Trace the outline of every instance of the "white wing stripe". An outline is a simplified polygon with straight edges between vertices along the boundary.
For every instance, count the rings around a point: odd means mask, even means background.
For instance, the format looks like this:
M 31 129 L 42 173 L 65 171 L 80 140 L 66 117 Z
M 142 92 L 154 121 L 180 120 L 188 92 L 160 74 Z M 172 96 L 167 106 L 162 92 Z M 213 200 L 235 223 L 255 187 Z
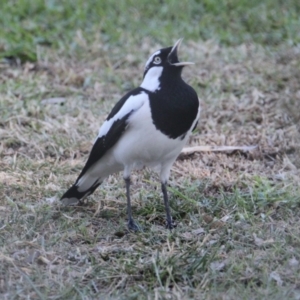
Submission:
M 140 94 L 132 96 L 129 97 L 126 101 L 122 107 L 114 117 L 110 119 L 105 121 L 101 127 L 100 127 L 97 139 L 107 134 L 113 124 L 116 120 L 120 119 L 130 112 L 133 111 L 139 110 L 148 99 L 148 98 L 147 94 L 145 92 L 141 92 Z

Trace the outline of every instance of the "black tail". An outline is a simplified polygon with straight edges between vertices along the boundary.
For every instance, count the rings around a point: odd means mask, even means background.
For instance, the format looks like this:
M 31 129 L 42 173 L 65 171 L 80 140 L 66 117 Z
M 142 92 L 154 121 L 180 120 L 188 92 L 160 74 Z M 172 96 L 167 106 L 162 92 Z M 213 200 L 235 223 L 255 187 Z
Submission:
M 78 191 L 78 187 L 76 184 L 76 183 L 68 190 L 64 193 L 60 200 L 62 201 L 64 205 L 75 205 L 81 202 L 81 200 L 82 200 L 93 193 L 102 182 L 98 183 L 97 184 L 97 180 L 88 190 L 80 192 Z

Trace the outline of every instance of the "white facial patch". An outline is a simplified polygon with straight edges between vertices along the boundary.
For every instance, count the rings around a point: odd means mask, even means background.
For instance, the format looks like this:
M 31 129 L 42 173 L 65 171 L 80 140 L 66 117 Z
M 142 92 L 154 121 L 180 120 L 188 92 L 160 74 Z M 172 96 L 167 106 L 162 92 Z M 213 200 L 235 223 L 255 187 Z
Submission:
M 140 87 L 152 92 L 156 92 L 155 91 L 160 89 L 160 82 L 159 77 L 160 79 L 163 69 L 163 67 L 151 67 L 146 74 Z
M 145 70 L 147 70 L 154 57 L 155 56 L 161 53 L 161 51 L 159 50 L 157 51 L 151 55 L 149 59 L 147 61 L 145 65 Z

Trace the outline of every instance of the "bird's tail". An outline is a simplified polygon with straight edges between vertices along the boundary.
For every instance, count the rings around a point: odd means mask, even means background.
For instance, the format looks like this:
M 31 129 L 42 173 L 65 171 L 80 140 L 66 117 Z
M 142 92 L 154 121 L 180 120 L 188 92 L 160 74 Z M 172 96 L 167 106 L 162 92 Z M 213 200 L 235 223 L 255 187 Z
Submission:
M 64 193 L 60 200 L 61 200 L 64 205 L 75 205 L 81 202 L 85 198 L 93 193 L 102 182 L 103 181 L 98 179 L 90 186 L 86 189 L 82 189 L 82 188 L 78 183 L 78 179 L 75 184 Z

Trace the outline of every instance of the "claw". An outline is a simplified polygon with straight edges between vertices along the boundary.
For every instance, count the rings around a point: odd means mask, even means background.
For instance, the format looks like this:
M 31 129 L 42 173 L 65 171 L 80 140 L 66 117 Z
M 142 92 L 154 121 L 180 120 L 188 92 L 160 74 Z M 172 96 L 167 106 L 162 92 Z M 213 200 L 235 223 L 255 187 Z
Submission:
M 170 230 L 171 230 L 177 227 L 177 224 L 172 221 L 170 222 L 169 223 L 167 219 L 166 224 L 166 228 Z
M 130 219 L 128 222 L 128 230 L 130 231 L 139 232 L 137 231 L 142 231 L 141 227 L 136 224 L 133 219 Z

